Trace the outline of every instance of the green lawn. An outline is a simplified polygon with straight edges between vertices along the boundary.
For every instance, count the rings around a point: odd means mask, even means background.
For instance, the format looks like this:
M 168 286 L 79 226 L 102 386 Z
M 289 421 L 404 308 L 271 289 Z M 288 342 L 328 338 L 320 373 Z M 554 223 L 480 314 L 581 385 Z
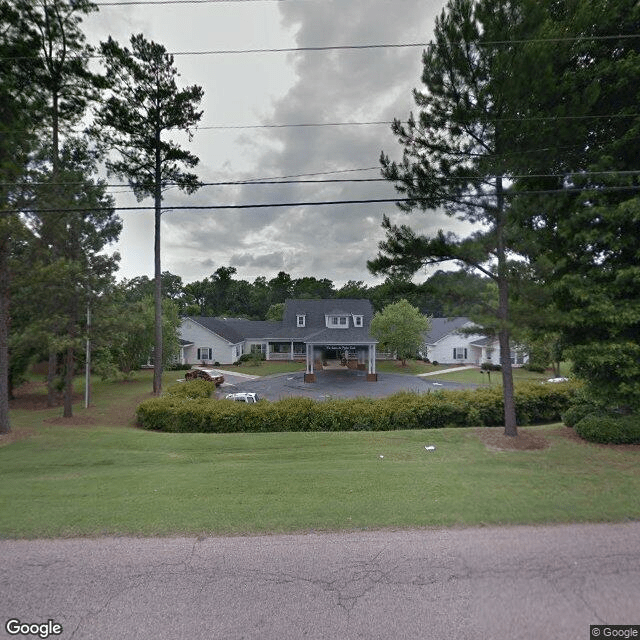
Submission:
M 407 360 L 404 367 L 399 361 L 378 360 L 376 363 L 376 369 L 378 373 L 397 373 L 409 375 L 416 375 L 424 373 L 428 373 L 449 368 L 451 368 L 447 365 L 434 365 L 425 363 L 419 360 Z
M 458 382 L 471 383 L 488 386 L 493 385 L 502 385 L 502 373 L 498 371 L 483 372 L 478 368 L 466 369 L 459 371 L 453 371 L 436 376 L 437 378 L 453 382 Z M 513 370 L 514 385 L 520 382 L 543 381 L 554 376 L 550 371 L 543 373 L 532 372 L 520 367 L 511 369 Z
M 96 383 L 93 408 L 76 410 L 75 424 L 54 424 L 62 410 L 13 410 L 14 435 L 0 445 L 0 537 L 23 538 L 86 535 L 226 534 L 395 527 L 445 526 L 583 521 L 617 521 L 640 518 L 640 452 L 608 448 L 567 440 L 556 425 L 528 428 L 545 435 L 551 446 L 542 451 L 490 452 L 477 438 L 475 429 L 373 433 L 171 434 L 144 432 L 131 427 L 135 402 L 149 394 L 150 377 L 146 372 L 130 383 Z M 425 445 L 436 445 L 436 451 L 425 451 Z

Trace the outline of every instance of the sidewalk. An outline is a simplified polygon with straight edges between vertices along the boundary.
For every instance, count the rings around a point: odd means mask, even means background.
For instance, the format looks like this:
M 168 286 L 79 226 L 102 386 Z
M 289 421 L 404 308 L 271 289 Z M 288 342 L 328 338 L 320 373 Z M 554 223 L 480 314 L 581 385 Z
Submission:
M 480 368 L 476 365 L 467 365 L 465 366 L 458 366 L 447 369 L 444 369 L 427 373 L 417 374 L 416 373 L 417 377 L 424 377 L 440 375 L 448 373 L 456 372 L 471 369 L 476 369 Z

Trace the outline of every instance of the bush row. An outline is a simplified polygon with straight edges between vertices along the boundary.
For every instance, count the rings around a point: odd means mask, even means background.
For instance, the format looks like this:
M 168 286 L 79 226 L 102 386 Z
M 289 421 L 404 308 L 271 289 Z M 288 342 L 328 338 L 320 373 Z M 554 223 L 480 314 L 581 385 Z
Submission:
M 640 444 L 640 415 L 635 414 L 627 415 L 599 412 L 590 413 L 578 421 L 575 425 L 575 430 L 582 438 L 594 442 L 608 444 Z
M 215 389 L 215 383 L 213 382 L 201 379 L 197 379 L 175 384 L 168 387 L 165 392 L 168 396 L 172 397 L 190 399 L 209 398 Z
M 403 393 L 380 399 L 362 398 L 342 400 L 315 401 L 308 398 L 289 398 L 274 402 L 261 402 L 253 405 L 223 400 L 216 400 L 200 397 L 194 399 L 185 392 L 171 393 L 163 397 L 144 401 L 137 409 L 138 424 L 145 429 L 179 432 L 236 432 L 385 430 L 480 426 L 495 426 L 503 424 L 503 404 L 501 387 L 464 391 L 443 391 L 425 394 Z M 518 388 L 516 395 L 516 409 L 519 424 L 525 424 L 556 421 L 567 407 L 576 387 L 568 383 L 553 385 L 534 385 Z

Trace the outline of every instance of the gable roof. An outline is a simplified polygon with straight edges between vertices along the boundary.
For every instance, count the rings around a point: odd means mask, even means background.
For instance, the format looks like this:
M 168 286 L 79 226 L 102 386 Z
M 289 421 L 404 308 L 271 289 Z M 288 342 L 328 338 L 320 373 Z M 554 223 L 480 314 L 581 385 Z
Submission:
M 188 319 L 200 325 L 231 343 L 236 344 L 242 342 L 248 337 L 261 338 L 280 326 L 281 322 L 259 321 L 255 321 L 239 318 L 228 318 L 197 316 L 187 316 Z
M 282 322 L 266 321 L 256 321 L 239 318 L 232 318 L 189 316 L 187 318 L 221 337 L 233 345 L 248 339 L 291 340 L 306 342 L 333 344 L 368 343 L 378 342 L 368 334 L 373 314 L 373 307 L 368 299 L 288 299 L 285 304 Z M 327 315 L 363 316 L 363 327 L 355 327 L 351 320 L 348 328 L 327 328 L 325 319 Z M 305 315 L 305 327 L 297 327 L 297 315 Z
M 285 301 L 285 306 L 281 328 L 278 334 L 272 334 L 274 338 L 291 339 L 316 343 L 373 343 L 378 342 L 368 333 L 373 314 L 373 308 L 370 301 L 365 299 L 290 299 Z M 329 315 L 353 316 L 358 315 L 363 317 L 363 327 L 355 327 L 350 320 L 348 328 L 327 328 L 325 317 Z M 305 315 L 305 327 L 297 327 L 297 315 Z
M 446 336 L 457 331 L 466 325 L 470 325 L 474 323 L 467 317 L 455 317 L 451 318 L 431 318 L 431 331 L 425 333 L 425 344 L 434 344 Z

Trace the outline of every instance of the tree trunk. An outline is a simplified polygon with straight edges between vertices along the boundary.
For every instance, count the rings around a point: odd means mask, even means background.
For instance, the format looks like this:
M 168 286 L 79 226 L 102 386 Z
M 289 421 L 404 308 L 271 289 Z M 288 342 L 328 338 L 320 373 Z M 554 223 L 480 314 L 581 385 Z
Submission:
M 8 235 L 3 232 L 0 241 L 0 434 L 11 432 L 9 413 L 9 360 L 8 345 L 9 311 L 9 283 L 8 260 L 9 244 Z
M 155 184 L 155 224 L 154 247 L 155 285 L 155 330 L 154 363 L 153 395 L 160 396 L 162 389 L 163 336 L 162 328 L 162 297 L 161 274 L 161 212 L 162 197 L 161 184 L 160 130 L 156 129 Z
M 48 360 L 47 383 L 47 407 L 53 407 L 56 403 L 56 397 L 55 380 L 57 372 L 57 353 L 50 351 Z
M 500 355 L 503 383 L 504 427 L 504 435 L 514 437 L 518 435 L 515 408 L 512 368 L 510 354 L 509 315 L 509 296 L 508 273 L 504 235 L 505 231 L 504 198 L 503 194 L 502 177 L 498 176 L 496 180 L 497 206 L 497 217 L 496 221 L 498 272 L 497 284 L 498 288 L 498 310 Z
M 74 350 L 72 346 L 68 347 L 66 352 L 65 373 L 65 381 L 64 400 L 63 417 L 68 418 L 72 417 L 73 385 L 74 369 L 75 365 Z

